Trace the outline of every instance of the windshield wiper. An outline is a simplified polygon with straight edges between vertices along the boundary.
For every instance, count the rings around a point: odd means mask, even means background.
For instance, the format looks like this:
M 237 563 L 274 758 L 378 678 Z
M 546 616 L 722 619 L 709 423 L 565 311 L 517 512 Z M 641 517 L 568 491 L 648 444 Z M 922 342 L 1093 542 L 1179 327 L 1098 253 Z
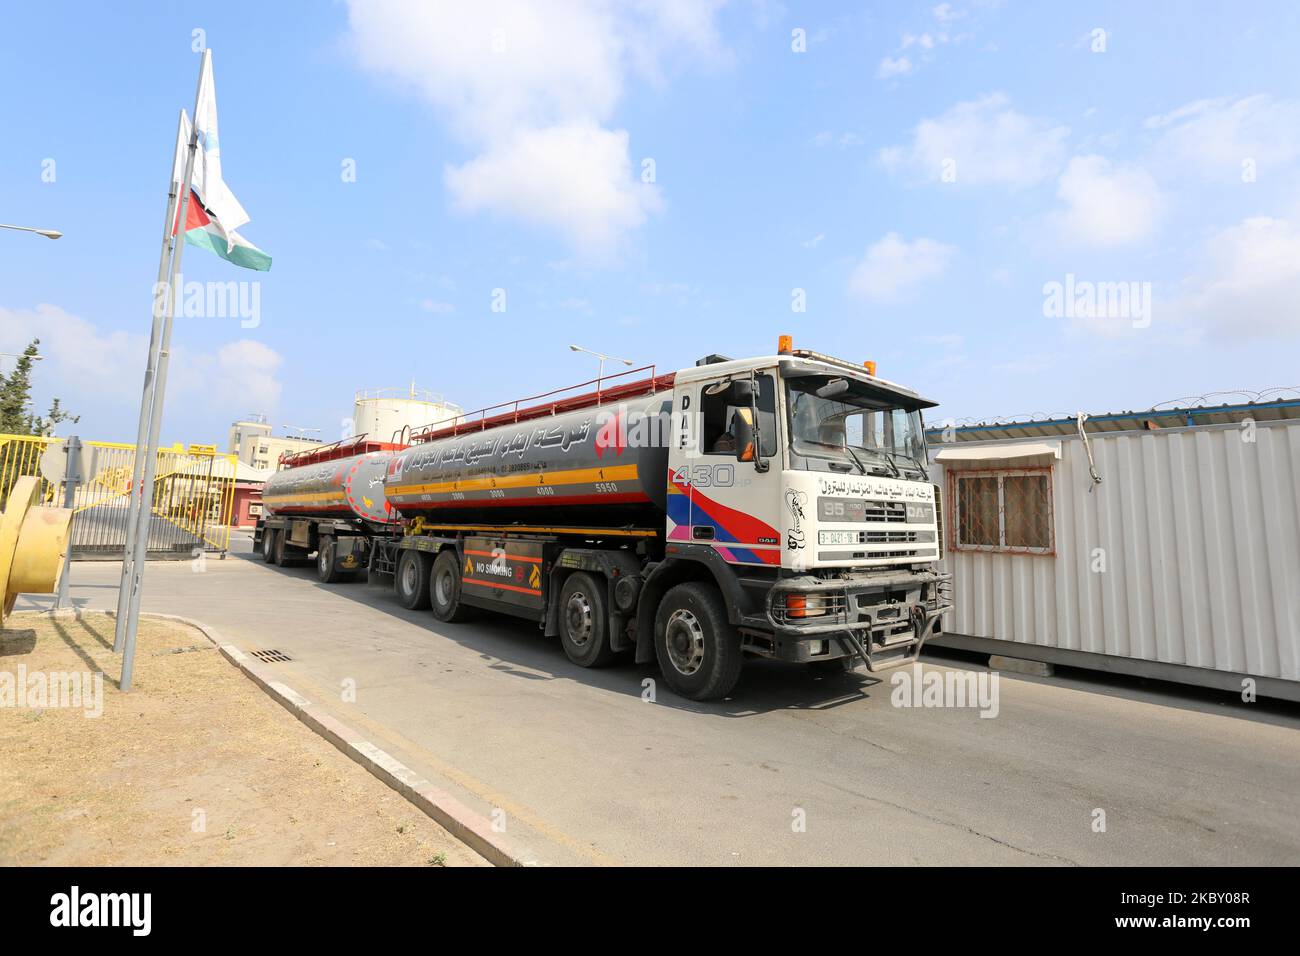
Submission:
M 896 455 L 903 458 L 912 463 L 920 474 L 924 477 L 928 478 L 928 471 L 918 458 L 909 454 L 901 452 L 886 452 L 892 463 L 892 456 Z
M 864 475 L 868 474 L 862 462 L 847 443 L 842 446 L 842 447 L 850 456 L 859 469 L 860 473 Z
M 877 449 L 863 449 L 875 452 L 889 468 L 895 478 L 901 477 L 901 472 L 895 463 L 889 457 L 887 453 L 884 453 Z M 867 472 L 860 459 L 854 451 L 851 446 L 846 443 L 842 446 L 858 465 L 864 476 Z

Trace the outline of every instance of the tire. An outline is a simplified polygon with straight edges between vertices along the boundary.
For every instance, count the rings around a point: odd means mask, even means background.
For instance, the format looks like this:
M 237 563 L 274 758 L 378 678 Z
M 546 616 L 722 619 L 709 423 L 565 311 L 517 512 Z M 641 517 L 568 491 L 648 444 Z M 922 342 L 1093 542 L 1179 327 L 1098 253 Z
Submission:
M 558 610 L 560 637 L 565 654 L 573 663 L 584 668 L 606 666 L 616 657 L 610 646 L 605 582 L 603 577 L 596 578 L 584 572 L 576 572 L 567 577 L 561 590 Z
M 461 602 L 461 592 L 462 588 L 460 564 L 455 550 L 445 550 L 439 553 L 432 566 L 429 588 L 430 605 L 434 615 L 438 620 L 449 623 L 456 623 L 470 619 L 473 611 Z
M 411 610 L 424 610 L 430 607 L 431 562 L 428 555 L 414 550 L 403 550 L 398 559 L 394 577 L 394 587 L 401 605 Z
M 316 561 L 318 577 L 321 582 L 329 584 L 337 583 L 344 578 L 344 574 L 337 569 L 337 557 L 334 538 L 327 536 L 323 536 L 319 539 L 317 560 Z
M 274 559 L 274 551 L 277 534 L 276 529 L 264 529 L 262 544 L 262 556 L 265 564 L 272 564 Z
M 687 582 L 671 588 L 661 602 L 655 618 L 655 648 L 661 672 L 668 686 L 682 696 L 699 701 L 722 698 L 732 690 L 738 680 L 743 657 L 739 632 L 730 624 L 722 598 L 715 585 L 699 582 Z
M 274 546 L 273 559 L 273 563 L 278 567 L 287 567 L 289 563 L 286 554 L 285 534 L 284 530 L 279 530 L 276 534 Z

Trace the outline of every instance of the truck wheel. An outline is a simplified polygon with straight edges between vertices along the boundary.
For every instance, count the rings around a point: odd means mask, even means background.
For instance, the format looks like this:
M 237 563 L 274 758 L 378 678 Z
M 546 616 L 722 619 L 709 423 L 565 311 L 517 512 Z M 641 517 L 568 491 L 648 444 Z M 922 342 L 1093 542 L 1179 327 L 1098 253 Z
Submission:
M 262 542 L 262 555 L 265 564 L 272 564 L 274 559 L 274 551 L 277 534 L 276 529 L 265 529 Z
M 323 583 L 336 583 L 342 579 L 343 575 L 337 568 L 337 557 L 335 547 L 335 539 L 327 536 L 321 536 L 318 544 L 317 567 L 319 580 Z
M 431 606 L 435 617 L 442 622 L 455 623 L 469 619 L 472 615 L 472 610 L 461 603 L 461 593 L 462 585 L 459 561 L 455 550 L 444 550 L 437 557 L 433 563 L 429 586 Z
M 421 610 L 430 608 L 430 562 L 428 556 L 420 552 L 412 550 L 403 550 L 398 560 L 394 578 L 394 584 L 399 600 L 406 609 Z
M 740 634 L 729 622 L 721 596 L 715 587 L 701 582 L 687 582 L 671 588 L 663 598 L 655 618 L 655 645 L 659 666 L 665 680 L 674 691 L 692 700 L 707 700 L 721 698 L 731 691 L 738 679 L 742 662 Z
M 276 534 L 274 546 L 273 563 L 279 567 L 285 567 L 289 565 L 286 556 L 285 531 L 279 530 Z
M 582 667 L 597 667 L 607 665 L 615 656 L 610 646 L 608 631 L 608 616 L 603 582 L 584 572 L 576 572 L 567 577 L 561 591 L 558 611 L 561 642 L 565 653 L 572 662 Z

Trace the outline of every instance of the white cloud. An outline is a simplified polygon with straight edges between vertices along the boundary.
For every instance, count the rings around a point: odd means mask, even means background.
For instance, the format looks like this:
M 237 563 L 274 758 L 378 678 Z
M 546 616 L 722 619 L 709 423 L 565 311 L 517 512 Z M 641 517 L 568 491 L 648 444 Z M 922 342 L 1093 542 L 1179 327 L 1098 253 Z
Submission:
M 131 410 L 138 408 L 148 343 L 147 336 L 121 331 L 103 331 L 88 321 L 47 303 L 26 311 L 0 308 L 0 351 L 20 351 L 32 339 L 39 338 L 43 360 L 38 364 L 33 391 L 39 405 L 56 394 L 71 413 L 83 415 L 92 428 L 99 416 L 134 419 Z M 202 400 L 206 406 L 228 406 L 230 416 L 246 413 L 249 408 L 272 413 L 282 393 L 277 374 L 283 358 L 271 348 L 256 340 L 242 339 L 221 346 L 215 352 L 197 351 L 180 345 L 173 348 L 167 382 L 167 406 Z M 104 439 L 131 437 L 122 435 L 94 435 Z M 177 319 L 178 324 L 193 320 Z
M 352 44 L 361 65 L 417 91 L 446 118 L 454 134 L 479 154 L 460 165 L 447 167 L 444 178 L 457 208 L 495 212 L 555 229 L 591 253 L 592 245 L 618 241 L 660 207 L 656 187 L 633 176 L 626 131 L 607 128 L 631 75 L 662 83 L 665 63 L 673 57 L 708 66 L 729 61 L 713 20 L 720 2 L 606 2 L 602 0 L 540 5 L 523 0 L 485 0 L 464 4 L 407 3 L 400 0 L 348 0 Z
M 595 256 L 617 243 L 623 234 L 643 224 L 650 213 L 658 212 L 663 205 L 654 186 L 642 183 L 631 174 L 627 132 L 584 123 L 540 129 L 527 129 L 488 148 L 483 154 L 459 167 L 447 167 L 443 176 L 456 208 L 468 212 L 489 211 L 560 231 L 582 252 Z
M 939 4 L 932 8 L 932 12 L 936 20 L 945 25 L 949 24 L 966 16 L 966 12 L 955 8 L 951 3 L 944 2 Z
M 1158 187 L 1150 174 L 1140 167 L 1128 165 L 1116 166 L 1100 155 L 1073 157 L 1058 182 L 1058 195 L 1066 204 L 1066 210 L 1056 215 L 1057 226 L 1066 240 L 1101 246 L 1123 245 L 1143 239 L 1151 234 L 1160 215 L 1163 203 Z
M 825 238 L 825 233 L 818 233 L 818 234 L 802 242 L 801 245 L 805 248 L 816 248 Z
M 913 68 L 911 60 L 907 56 L 891 57 L 887 56 L 880 62 L 877 72 L 878 77 L 884 79 L 911 73 Z
M 900 297 L 925 281 L 943 273 L 950 263 L 955 251 L 953 247 L 927 238 L 919 238 L 909 243 L 892 231 L 868 248 L 862 260 L 853 271 L 850 281 L 850 291 L 860 298 L 871 301 L 891 301 Z
M 1238 99 L 1227 98 L 1205 99 L 1189 103 L 1165 114 L 1149 117 L 1145 122 L 1145 128 L 1158 132 L 1157 155 L 1174 170 L 1185 170 L 1220 181 L 1241 181 L 1243 161 L 1251 160 L 1260 171 L 1293 163 L 1300 157 L 1300 101 L 1276 98 L 1262 94 Z
M 1300 230 L 1287 220 L 1256 216 L 1217 233 L 1206 243 L 1203 267 L 1185 283 L 1186 293 L 1179 306 L 1182 318 L 1222 338 L 1253 339 L 1300 334 Z
M 420 308 L 424 311 L 433 314 L 449 314 L 455 312 L 456 308 L 454 304 L 427 298 L 420 301 Z
M 940 180 L 945 168 L 953 168 L 957 185 L 999 185 L 1015 189 L 1036 185 L 1056 174 L 1062 165 L 1069 128 L 1026 116 L 1012 109 L 1005 94 L 993 93 L 972 101 L 960 102 L 938 117 L 923 120 L 915 127 L 910 145 L 883 148 L 878 157 L 886 167 L 910 167 L 929 180 Z

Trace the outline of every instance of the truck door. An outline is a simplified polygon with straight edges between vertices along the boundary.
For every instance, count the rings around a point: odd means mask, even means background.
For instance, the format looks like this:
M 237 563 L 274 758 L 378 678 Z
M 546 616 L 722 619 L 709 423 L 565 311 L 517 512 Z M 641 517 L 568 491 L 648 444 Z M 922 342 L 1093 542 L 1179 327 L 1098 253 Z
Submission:
M 689 440 L 675 448 L 672 461 L 669 517 L 676 525 L 668 531 L 671 539 L 712 547 L 729 563 L 778 566 L 780 562 L 779 499 L 782 457 L 777 443 L 779 430 L 776 411 L 775 376 L 767 372 L 756 375 L 755 410 L 737 401 L 725 380 L 692 385 L 677 397 L 678 419 L 689 426 Z M 750 419 L 756 409 L 757 421 L 750 421 L 755 440 L 752 448 L 738 449 L 737 421 Z

